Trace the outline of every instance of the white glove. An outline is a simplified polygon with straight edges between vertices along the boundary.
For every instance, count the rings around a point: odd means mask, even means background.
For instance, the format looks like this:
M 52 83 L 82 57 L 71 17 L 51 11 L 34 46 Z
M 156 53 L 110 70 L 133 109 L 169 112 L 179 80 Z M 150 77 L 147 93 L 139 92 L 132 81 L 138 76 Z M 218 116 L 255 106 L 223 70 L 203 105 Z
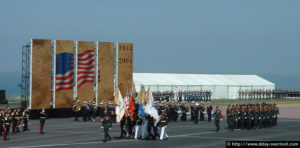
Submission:
M 103 126 L 100 127 L 103 128 Z
M 251 119 L 254 120 L 254 118 Z
M 234 120 L 237 121 L 237 119 Z
M 111 128 L 108 129 L 111 130 Z
M 222 119 L 219 120 L 222 121 Z
M 261 118 L 262 117 L 259 117 L 259 121 Z
M 240 117 L 237 118 L 240 119 Z
M 244 118 L 247 119 L 247 117 Z

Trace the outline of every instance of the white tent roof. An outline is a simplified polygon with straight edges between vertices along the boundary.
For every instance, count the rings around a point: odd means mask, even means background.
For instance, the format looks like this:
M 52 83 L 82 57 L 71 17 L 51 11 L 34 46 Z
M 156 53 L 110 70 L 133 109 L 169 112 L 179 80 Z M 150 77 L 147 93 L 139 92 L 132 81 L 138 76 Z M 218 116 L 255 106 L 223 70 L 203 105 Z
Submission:
M 160 73 L 133 73 L 133 79 L 136 85 L 217 85 L 228 86 L 226 85 L 235 86 L 275 86 L 275 84 L 260 77 L 256 75 L 234 75 L 212 74 L 180 74 Z

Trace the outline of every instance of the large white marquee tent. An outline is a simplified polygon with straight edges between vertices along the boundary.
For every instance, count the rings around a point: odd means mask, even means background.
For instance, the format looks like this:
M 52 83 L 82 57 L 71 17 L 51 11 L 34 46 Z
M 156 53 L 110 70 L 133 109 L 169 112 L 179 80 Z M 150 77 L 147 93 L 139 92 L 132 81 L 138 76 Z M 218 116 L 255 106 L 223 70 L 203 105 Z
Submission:
M 233 75 L 211 74 L 180 74 L 158 73 L 133 73 L 133 79 L 138 92 L 143 84 L 147 90 L 149 86 L 151 91 L 171 91 L 175 92 L 189 90 L 210 90 L 212 93 L 211 99 L 235 99 L 239 98 L 239 91 L 241 90 L 245 91 L 256 90 L 275 90 L 275 84 L 256 75 Z

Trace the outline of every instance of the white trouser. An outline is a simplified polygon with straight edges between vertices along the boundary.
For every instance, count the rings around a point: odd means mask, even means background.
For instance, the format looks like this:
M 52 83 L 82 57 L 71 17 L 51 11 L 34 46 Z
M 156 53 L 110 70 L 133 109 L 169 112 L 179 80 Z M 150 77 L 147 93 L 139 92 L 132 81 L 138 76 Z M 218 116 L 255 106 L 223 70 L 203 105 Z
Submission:
M 162 139 L 166 137 L 167 139 L 168 137 L 168 136 L 166 132 L 165 131 L 165 130 L 167 126 L 163 126 L 161 129 L 160 138 L 160 140 L 164 140 Z
M 137 138 L 139 134 L 138 134 L 140 126 L 141 125 L 136 125 L 135 128 L 135 139 L 137 139 Z
M 142 139 L 145 139 L 146 135 L 147 130 L 146 132 L 146 130 L 148 122 L 148 120 L 145 120 L 142 126 Z

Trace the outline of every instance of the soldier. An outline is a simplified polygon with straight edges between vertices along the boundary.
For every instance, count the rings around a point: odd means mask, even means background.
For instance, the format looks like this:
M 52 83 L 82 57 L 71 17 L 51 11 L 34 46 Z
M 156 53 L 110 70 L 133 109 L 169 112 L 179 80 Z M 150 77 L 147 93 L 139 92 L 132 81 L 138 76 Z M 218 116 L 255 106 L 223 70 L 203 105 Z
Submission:
M 7 138 L 9 134 L 9 132 L 11 121 L 11 116 L 10 118 L 8 111 L 5 115 L 5 117 L 3 123 L 4 132 L 3 135 L 3 139 L 4 141 L 7 140 L 9 139 Z
M 231 131 L 234 131 L 235 126 L 236 128 L 237 118 L 237 113 L 234 109 L 233 107 L 230 111 L 229 118 L 229 126 L 231 129 Z
M 168 123 L 168 119 L 167 118 L 169 117 L 167 117 L 165 112 L 162 112 L 161 117 L 160 123 L 161 129 L 160 140 L 161 140 L 165 139 L 163 138 L 168 139 L 168 136 L 166 132 L 165 131 L 166 128 Z
M 83 117 L 83 121 L 87 121 L 87 118 L 90 110 L 88 106 L 86 101 L 84 101 L 84 103 L 81 109 L 82 109 Z
M 91 106 L 92 108 L 91 107 L 92 113 L 92 122 L 96 122 L 96 117 L 98 109 L 95 103 Z
M 190 105 L 191 117 L 191 121 L 195 121 L 195 108 L 196 110 L 194 102 Z
M 257 129 L 259 124 L 259 105 L 258 103 L 255 107 L 254 105 L 254 110 L 253 114 L 254 120 L 254 128 Z
M 198 123 L 198 119 L 200 108 L 198 103 L 194 104 L 196 105 L 194 112 L 194 123 L 197 124 Z
M 259 129 L 262 128 L 264 120 L 264 115 L 263 106 L 261 105 L 259 105 L 259 113 L 258 111 L 259 116 L 258 121 L 259 119 L 259 128 L 258 126 Z
M 23 132 L 28 130 L 29 115 L 29 111 L 27 107 L 23 112 L 22 115 L 23 124 L 22 129 Z
M 92 101 L 89 101 L 87 105 L 88 106 L 88 110 L 87 117 L 88 115 L 88 120 L 92 120 L 91 119 L 93 112 L 93 106 Z
M 213 108 L 210 102 L 207 104 L 209 104 L 207 108 L 208 122 L 211 122 L 211 115 Z
M 110 130 L 112 126 L 112 122 L 109 116 L 106 114 L 104 119 L 102 123 L 102 127 L 100 127 L 104 129 L 104 135 L 105 139 L 104 137 L 104 142 L 108 141 L 107 140 L 107 137 L 110 141 L 112 139 L 109 134 L 109 128 Z
M 16 133 L 15 132 L 17 121 L 17 111 L 15 108 L 11 114 L 11 119 L 12 129 L 12 133 Z
M 275 118 L 274 125 L 277 125 L 277 119 L 279 115 L 279 110 L 277 106 L 276 108 L 276 104 L 274 104 L 274 108 L 275 112 L 274 110 L 275 114 Z
M 104 103 L 103 100 L 100 104 L 99 108 L 98 109 L 99 111 L 100 121 L 104 121 L 103 120 L 105 116 L 104 110 L 105 111 Z
M 246 115 L 245 107 L 243 106 L 241 106 L 240 113 L 240 124 L 242 131 L 244 128 L 244 127 Z
M 17 113 L 17 121 L 16 128 L 16 132 L 20 132 L 20 127 L 22 119 L 22 113 L 20 108 L 18 108 L 17 111 L 16 115 Z
M 245 118 L 247 122 L 247 126 L 248 124 L 247 129 L 250 130 L 252 126 L 252 119 L 253 117 L 251 108 L 248 104 L 246 112 L 247 114 Z
M 219 132 L 220 128 L 219 123 L 220 125 L 220 120 L 222 120 L 221 117 L 222 117 L 221 110 L 220 111 L 217 105 L 216 108 L 216 109 L 214 113 L 215 125 L 217 129 L 216 128 L 216 132 Z
M 4 129 L 3 126 L 4 117 L 5 118 L 3 114 L 3 110 L 0 110 L 0 134 L 1 136 Z
M 45 123 L 46 117 L 45 109 L 42 109 L 40 113 L 40 134 L 44 134 L 43 129 Z
M 204 121 L 204 115 L 205 107 L 204 102 L 201 102 L 200 111 L 200 121 Z
M 181 105 L 180 108 L 182 112 L 181 119 L 182 121 L 186 121 L 187 119 L 187 115 L 186 117 L 187 113 L 186 115 L 187 109 L 185 105 L 185 103 Z
M 231 107 L 230 109 L 230 104 L 229 104 L 226 110 L 227 124 L 229 125 L 228 128 L 230 128 L 230 119 L 232 111 Z

